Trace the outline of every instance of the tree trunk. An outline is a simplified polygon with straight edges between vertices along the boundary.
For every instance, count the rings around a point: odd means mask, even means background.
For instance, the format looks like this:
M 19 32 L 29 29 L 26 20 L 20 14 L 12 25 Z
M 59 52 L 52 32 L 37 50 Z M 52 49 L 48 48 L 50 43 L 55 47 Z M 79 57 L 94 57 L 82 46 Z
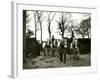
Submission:
M 40 23 L 41 35 L 41 44 L 42 42 L 42 24 Z
M 62 39 L 63 37 L 63 32 L 62 34 Z
M 89 33 L 89 31 L 87 35 L 88 37 L 89 38 L 90 38 Z
M 51 41 L 51 36 L 50 25 L 50 21 L 48 25 L 48 26 L 49 38 Z
M 62 32 L 62 37 L 64 40 L 64 32 Z
M 36 33 L 37 35 L 37 26 L 36 17 L 36 13 L 34 14 L 34 18 L 35 30 L 35 37 L 37 41 L 36 35 L 37 37 Z
M 84 35 L 82 35 L 83 40 L 84 39 Z
M 37 35 L 36 34 L 37 30 L 36 32 L 36 23 L 35 26 L 35 39 Z
M 49 32 L 49 38 L 51 41 L 51 32 Z

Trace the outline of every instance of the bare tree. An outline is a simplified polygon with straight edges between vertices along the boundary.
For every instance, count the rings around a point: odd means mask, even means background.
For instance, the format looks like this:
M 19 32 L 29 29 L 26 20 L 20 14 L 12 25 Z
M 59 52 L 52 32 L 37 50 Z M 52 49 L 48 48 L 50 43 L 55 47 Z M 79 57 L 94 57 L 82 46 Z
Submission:
M 78 35 L 79 33 L 82 37 L 83 38 L 86 36 L 88 36 L 89 39 L 90 35 L 89 37 L 90 32 L 89 31 L 91 27 L 91 17 L 90 17 L 86 19 L 81 21 L 80 26 L 79 27 L 75 26 L 78 28 L 74 31 L 76 31 Z
M 64 17 L 64 14 L 62 12 L 61 19 L 61 20 L 56 22 L 58 22 L 58 29 L 61 31 L 59 33 L 62 37 L 63 39 L 65 30 L 66 29 L 65 25 L 66 21 Z
M 41 42 L 43 42 L 42 39 L 42 24 L 44 17 L 43 18 L 43 13 L 39 11 L 37 13 L 38 24 L 39 22 L 41 33 Z
M 51 23 L 53 19 L 56 14 L 55 13 L 54 14 L 52 12 L 49 12 L 47 13 L 47 26 L 48 26 L 49 38 L 51 40 Z M 53 15 L 52 14 L 53 14 Z
M 38 21 L 37 17 L 38 11 L 34 11 L 33 13 L 34 17 L 34 21 L 35 29 L 35 39 L 37 35 L 36 36 L 37 31 L 37 27 Z
M 25 29 L 26 33 L 26 38 L 30 38 L 33 34 L 34 36 L 34 32 L 33 31 L 29 29 L 30 25 L 31 24 L 29 24 L 32 18 L 29 13 L 29 11 L 26 11 L 26 31 Z
M 71 13 L 63 13 L 62 11 L 61 16 L 61 17 L 59 21 L 57 21 L 58 25 L 58 30 L 60 30 L 59 33 L 62 37 L 63 39 L 64 37 L 64 35 L 66 31 L 71 32 L 73 31 L 73 25 L 70 23 L 72 23 L 71 18 L 71 16 L 72 18 Z

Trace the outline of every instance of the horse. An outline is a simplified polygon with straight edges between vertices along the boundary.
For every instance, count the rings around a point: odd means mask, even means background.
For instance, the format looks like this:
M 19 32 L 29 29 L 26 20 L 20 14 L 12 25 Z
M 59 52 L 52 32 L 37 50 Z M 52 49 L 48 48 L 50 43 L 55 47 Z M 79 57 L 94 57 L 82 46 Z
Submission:
M 42 47 L 41 54 L 42 52 L 41 56 L 46 56 L 46 50 L 45 45 L 46 47 L 46 42 L 45 40 L 42 44 Z
M 70 53 L 69 52 L 68 43 L 68 39 L 64 39 L 66 40 L 62 40 L 58 42 L 58 52 L 60 57 L 60 61 L 64 63 L 66 63 L 66 54 Z
M 57 40 L 55 39 L 52 44 L 51 42 L 48 38 L 48 40 L 44 42 L 42 48 L 43 46 L 43 52 L 45 56 L 50 56 L 55 57 L 55 54 L 57 46 Z
M 58 42 L 57 39 L 53 39 L 55 40 L 52 42 L 51 41 L 50 49 L 52 57 L 55 57 L 56 55 L 57 50 L 57 46 Z
M 48 55 L 49 57 L 50 49 L 50 40 L 47 40 L 45 45 L 45 49 L 46 53 L 45 51 L 47 57 Z
M 72 54 L 74 57 L 74 59 L 79 60 L 79 55 L 80 53 L 78 43 L 78 39 L 73 39 L 73 41 L 70 46 L 70 59 Z

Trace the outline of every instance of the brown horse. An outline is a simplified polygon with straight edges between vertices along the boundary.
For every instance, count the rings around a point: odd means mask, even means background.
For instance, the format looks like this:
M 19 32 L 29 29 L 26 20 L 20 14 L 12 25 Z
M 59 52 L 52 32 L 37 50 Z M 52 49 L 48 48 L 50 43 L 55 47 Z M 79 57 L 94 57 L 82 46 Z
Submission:
M 67 39 L 64 40 L 59 42 L 58 51 L 58 52 L 60 56 L 60 61 L 64 63 L 66 63 L 66 54 L 70 53 L 69 52 L 68 44 L 67 41 L 68 43 Z
M 78 40 L 76 38 L 75 41 L 73 41 L 72 43 L 70 39 L 66 39 L 64 40 L 59 42 L 58 48 L 58 52 L 60 57 L 60 61 L 64 63 L 66 63 L 66 54 L 70 55 L 70 60 L 72 57 L 73 55 L 74 57 L 74 59 L 79 60 L 79 49 L 78 44 L 77 46 Z M 75 45 L 74 43 L 75 42 Z

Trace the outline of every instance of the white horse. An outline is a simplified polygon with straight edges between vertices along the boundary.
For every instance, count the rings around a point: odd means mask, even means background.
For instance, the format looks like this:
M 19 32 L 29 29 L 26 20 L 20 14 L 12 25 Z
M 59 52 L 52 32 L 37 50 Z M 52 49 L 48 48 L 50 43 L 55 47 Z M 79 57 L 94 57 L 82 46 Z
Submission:
M 57 49 L 57 40 L 54 40 L 52 44 L 50 40 L 47 40 L 47 41 L 43 43 L 42 48 L 43 46 L 43 52 L 45 56 L 50 56 L 55 57 L 55 56 Z
M 77 39 L 73 39 L 72 43 L 70 45 L 70 59 L 72 54 L 76 60 L 77 58 L 79 61 L 79 53 L 80 55 L 78 44 L 78 40 Z

